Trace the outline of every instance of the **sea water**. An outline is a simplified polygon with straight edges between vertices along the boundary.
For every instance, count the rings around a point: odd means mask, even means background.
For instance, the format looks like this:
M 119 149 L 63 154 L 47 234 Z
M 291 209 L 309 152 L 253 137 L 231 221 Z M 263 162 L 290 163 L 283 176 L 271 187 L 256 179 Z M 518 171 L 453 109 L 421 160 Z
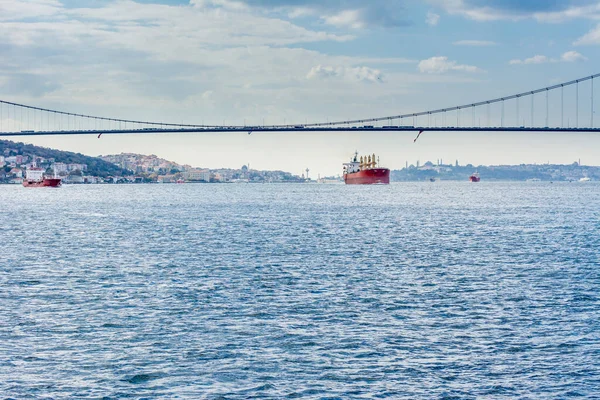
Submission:
M 74 185 L 53 189 L 0 185 L 0 398 L 81 399 L 161 398 L 202 399 L 297 398 L 315 399 L 404 398 L 592 398 L 600 395 L 600 183 L 510 183 L 428 182 L 370 186 L 294 184 Z

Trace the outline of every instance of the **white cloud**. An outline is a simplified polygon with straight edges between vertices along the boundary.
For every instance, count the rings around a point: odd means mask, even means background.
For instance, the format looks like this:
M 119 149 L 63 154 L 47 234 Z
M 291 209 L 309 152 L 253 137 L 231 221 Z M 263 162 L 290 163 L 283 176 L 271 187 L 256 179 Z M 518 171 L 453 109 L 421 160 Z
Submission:
M 535 56 L 528 58 L 524 60 L 514 59 L 509 62 L 509 64 L 513 65 L 522 64 L 541 64 L 546 63 L 552 61 L 547 56 L 541 55 L 535 55 Z
M 567 62 L 571 62 L 584 61 L 588 59 L 581 54 L 576 51 L 568 51 L 561 55 L 561 61 Z
M 489 6 L 473 6 L 468 4 L 463 0 L 431 0 L 429 1 L 440 6 L 446 10 L 450 15 L 460 15 L 473 20 L 482 22 L 489 21 L 504 20 L 506 19 L 517 20 L 524 17 L 516 13 L 504 10 L 497 9 Z
M 428 59 L 420 61 L 418 65 L 419 72 L 426 73 L 437 74 L 444 73 L 450 71 L 477 72 L 484 72 L 479 68 L 475 66 L 465 65 L 459 64 L 455 61 L 448 60 L 448 58 L 444 56 L 439 56 L 435 57 L 432 57 Z
M 0 0 L 0 21 L 4 21 L 17 20 L 27 18 L 35 18 L 52 16 L 58 14 L 62 8 L 61 2 L 54 0 L 33 0 L 25 2 L 21 1 Z
M 216 7 L 220 7 L 231 10 L 244 11 L 248 10 L 250 8 L 246 4 L 240 1 L 228 0 L 190 0 L 190 4 L 197 7 L 201 8 Z
M 190 51 L 195 51 L 199 48 L 223 45 L 231 46 L 282 45 L 322 41 L 342 41 L 353 40 L 351 35 L 338 35 L 327 32 L 310 30 L 281 19 L 256 15 L 250 12 L 241 12 L 239 8 L 232 9 L 203 7 L 195 0 L 194 7 L 179 7 L 155 4 L 142 4 L 127 0 L 123 0 L 105 7 L 77 9 L 65 12 L 75 17 L 95 21 L 102 25 L 104 40 L 109 39 L 117 44 L 132 44 L 134 40 L 136 46 L 143 45 L 145 49 L 155 53 L 151 48 L 165 44 L 169 52 L 176 53 L 188 47 Z M 36 24 L 25 24 L 31 28 Z M 58 24 L 52 23 L 57 28 Z M 174 48 L 173 43 L 178 43 Z
M 493 46 L 497 45 L 498 44 L 492 41 L 478 40 L 459 40 L 461 41 L 457 41 L 453 42 L 453 45 L 460 46 L 482 47 Z
M 409 26 L 404 0 L 372 0 L 366 1 L 360 0 L 327 1 L 317 0 L 240 0 L 252 10 L 265 15 L 286 15 L 290 18 L 310 17 L 320 19 L 327 24 L 338 27 L 358 29 L 369 28 L 392 28 Z M 226 1 L 230 2 L 235 0 L 202 0 L 211 2 Z
M 539 12 L 533 14 L 533 18 L 541 22 L 554 23 L 559 23 L 574 19 L 600 19 L 600 3 L 587 6 L 571 7 L 563 11 L 549 12 Z
M 358 67 L 338 67 L 317 65 L 319 66 L 312 67 L 307 75 L 307 79 L 321 79 L 340 78 L 348 81 L 359 82 L 365 81 L 379 83 L 383 81 L 383 76 L 381 71 L 364 66 Z
M 596 45 L 600 44 L 600 24 L 598 24 L 598 25 L 586 34 L 583 36 L 577 39 L 574 43 L 574 45 Z
M 312 16 L 316 14 L 316 10 L 312 8 L 306 7 L 295 7 L 288 11 L 288 14 L 287 12 L 288 17 L 292 19 L 305 17 L 310 16 Z
M 332 25 L 338 27 L 350 27 L 356 29 L 364 28 L 365 25 L 361 17 L 361 14 L 359 10 L 346 10 L 337 14 L 329 16 L 324 16 L 323 19 L 327 24 Z
M 600 2 L 584 6 L 566 5 L 559 9 L 561 2 L 553 1 L 537 1 L 533 4 L 528 0 L 506 2 L 504 5 L 501 1 L 449 0 L 429 0 L 429 2 L 437 5 L 446 10 L 449 14 L 460 15 L 473 20 L 482 22 L 489 21 L 508 20 L 517 21 L 525 19 L 533 19 L 541 22 L 552 23 L 563 22 L 569 20 L 582 18 L 600 20 Z
M 435 26 L 438 25 L 440 19 L 440 15 L 432 12 L 428 12 L 427 15 L 426 19 L 426 23 L 431 26 Z
M 522 60 L 518 59 L 514 59 L 508 62 L 510 65 L 533 64 L 558 63 L 556 62 L 571 62 L 584 61 L 588 59 L 581 54 L 575 51 L 569 51 L 564 53 L 557 59 L 548 57 L 544 55 L 536 55 L 532 57 Z

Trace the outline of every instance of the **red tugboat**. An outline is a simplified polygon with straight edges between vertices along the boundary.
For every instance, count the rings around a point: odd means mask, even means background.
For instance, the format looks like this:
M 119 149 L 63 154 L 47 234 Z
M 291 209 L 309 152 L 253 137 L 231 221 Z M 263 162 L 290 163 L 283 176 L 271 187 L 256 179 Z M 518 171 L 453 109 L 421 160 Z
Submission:
M 358 152 L 356 152 L 350 163 L 344 163 L 344 180 L 346 184 L 389 184 L 390 170 L 387 168 L 382 168 L 378 166 L 375 155 L 362 157 L 358 158 Z
M 469 177 L 469 181 L 472 182 L 480 182 L 480 177 L 478 173 L 476 172 Z
M 61 186 L 61 179 L 56 177 L 52 178 L 48 178 L 44 176 L 44 170 L 40 168 L 32 168 L 26 170 L 26 177 L 23 181 L 23 187 L 57 187 Z

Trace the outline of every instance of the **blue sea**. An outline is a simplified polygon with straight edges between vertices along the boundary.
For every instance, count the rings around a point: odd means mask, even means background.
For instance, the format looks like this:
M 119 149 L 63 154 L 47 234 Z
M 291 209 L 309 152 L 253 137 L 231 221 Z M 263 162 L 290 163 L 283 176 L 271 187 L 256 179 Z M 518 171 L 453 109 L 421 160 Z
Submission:
M 56 189 L 35 189 L 0 185 L 0 399 L 498 399 L 600 398 L 600 183 L 426 182 L 371 186 L 298 184 L 71 185 Z

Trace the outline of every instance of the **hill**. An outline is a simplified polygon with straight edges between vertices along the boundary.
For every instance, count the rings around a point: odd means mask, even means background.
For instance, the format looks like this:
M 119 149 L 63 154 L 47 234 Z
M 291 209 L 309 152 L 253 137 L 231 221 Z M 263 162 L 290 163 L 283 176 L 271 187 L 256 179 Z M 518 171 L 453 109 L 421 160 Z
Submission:
M 15 156 L 27 156 L 31 159 L 40 158 L 49 163 L 53 162 L 69 164 L 83 164 L 87 165 L 87 174 L 100 177 L 132 175 L 132 172 L 115 165 L 98 157 L 92 157 L 77 153 L 52 149 L 19 142 L 15 142 L 4 140 L 0 140 L 0 156 L 8 157 Z
M 477 171 L 484 181 L 498 180 L 507 181 L 524 181 L 528 180 L 553 181 L 575 181 L 585 177 L 595 181 L 600 180 L 600 167 L 580 165 L 577 161 L 569 165 L 546 164 L 522 164 L 518 165 L 476 166 L 469 164 L 465 166 L 453 165 L 439 165 L 428 161 L 422 166 L 412 166 L 391 172 L 392 181 L 421 181 L 433 179 L 467 181 L 470 175 Z

